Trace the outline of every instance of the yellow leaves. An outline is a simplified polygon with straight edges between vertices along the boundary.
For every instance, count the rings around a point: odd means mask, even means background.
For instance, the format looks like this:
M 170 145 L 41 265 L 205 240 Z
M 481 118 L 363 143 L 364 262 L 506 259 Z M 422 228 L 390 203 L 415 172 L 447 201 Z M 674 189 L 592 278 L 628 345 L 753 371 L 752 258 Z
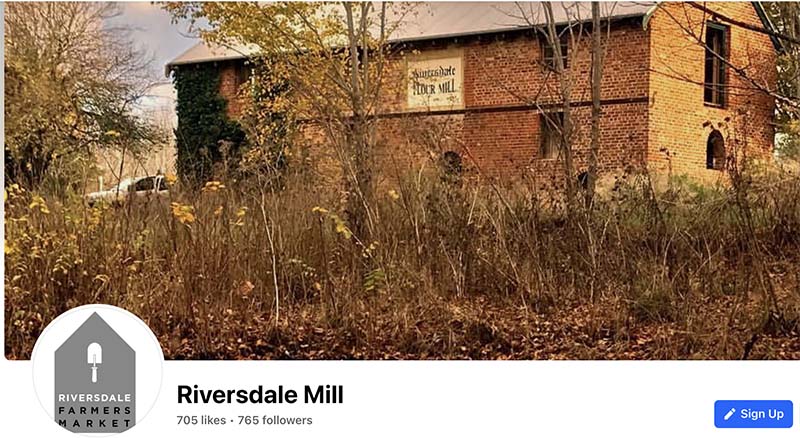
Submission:
M 32 202 L 29 204 L 28 209 L 33 211 L 37 210 L 43 214 L 49 214 L 50 212 L 49 208 L 44 200 L 41 196 L 36 195 L 32 197 Z
M 24 189 L 17 184 L 11 184 L 4 189 L 4 203 L 10 200 L 13 202 L 15 199 L 24 193 Z
M 66 113 L 65 113 L 63 117 L 63 123 L 66 125 L 71 126 L 75 125 L 78 120 L 78 116 L 77 115 L 74 111 L 70 111 Z
M 211 192 L 216 192 L 221 190 L 225 188 L 225 187 L 226 186 L 219 181 L 210 181 L 206 183 L 202 189 L 202 192 L 206 193 Z
M 9 255 L 13 254 L 16 250 L 16 249 L 13 244 L 8 242 L 8 240 L 4 239 L 4 253 L 5 255 Z
M 213 214 L 218 217 L 222 214 L 224 209 L 223 206 L 220 206 L 215 209 Z
M 114 130 L 110 130 L 105 132 L 105 135 L 110 137 L 117 138 L 121 136 L 121 135 L 118 131 Z
M 341 234 L 346 238 L 344 239 L 349 239 L 352 237 L 352 233 L 346 225 L 341 219 L 337 216 L 332 218 L 335 223 L 335 229 L 336 233 Z
M 800 133 L 800 120 L 791 120 L 786 123 L 786 128 L 789 132 L 796 133 Z
M 180 222 L 185 225 L 187 225 L 195 222 L 194 207 L 190 205 L 181 204 L 177 202 L 171 202 L 171 208 L 173 216 Z
M 103 203 L 99 203 L 91 208 L 90 213 L 87 219 L 87 223 L 90 231 L 95 230 L 100 224 L 102 220 L 103 214 L 108 208 L 107 204 Z
M 394 200 L 396 200 L 400 198 L 400 196 L 396 190 L 392 189 L 388 191 L 388 195 Z
M 312 210 L 312 212 L 320 214 L 320 216 L 329 218 L 333 221 L 334 225 L 334 229 L 337 234 L 341 234 L 344 238 L 349 240 L 352 236 L 352 232 L 347 226 L 344 220 L 336 214 L 331 212 L 324 208 L 316 206 Z
M 246 165 L 262 160 L 263 151 L 257 148 L 253 148 L 245 152 L 242 157 L 242 163 Z
M 174 174 L 168 174 L 164 176 L 168 184 L 172 185 L 173 184 L 177 181 L 177 176 Z
M 362 252 L 362 256 L 366 259 L 373 257 L 374 254 L 379 245 L 379 242 L 375 241 L 373 241 L 369 246 L 363 247 Z
M 243 226 L 244 224 L 244 217 L 249 209 L 246 207 L 242 206 L 236 211 L 235 216 L 237 217 L 237 221 L 233 225 L 239 226 Z

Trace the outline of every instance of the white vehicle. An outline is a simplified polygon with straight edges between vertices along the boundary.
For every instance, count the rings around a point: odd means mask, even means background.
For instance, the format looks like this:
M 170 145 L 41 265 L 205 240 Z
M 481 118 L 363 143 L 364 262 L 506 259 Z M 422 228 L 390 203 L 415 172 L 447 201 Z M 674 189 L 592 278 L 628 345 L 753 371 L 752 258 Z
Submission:
M 123 179 L 119 184 L 107 190 L 93 192 L 86 195 L 87 202 L 91 206 L 98 202 L 108 202 L 114 204 L 123 203 L 131 197 L 164 196 L 168 194 L 169 187 L 167 182 L 163 175 L 157 175 L 155 176 L 149 176 Z

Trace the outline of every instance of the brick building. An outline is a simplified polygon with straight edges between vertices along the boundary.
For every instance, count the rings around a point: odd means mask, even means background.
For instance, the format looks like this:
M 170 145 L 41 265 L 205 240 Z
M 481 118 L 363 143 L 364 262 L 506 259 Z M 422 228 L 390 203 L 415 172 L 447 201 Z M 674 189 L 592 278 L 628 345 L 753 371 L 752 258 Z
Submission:
M 602 3 L 603 14 L 608 26 L 601 91 L 602 106 L 599 167 L 605 174 L 646 166 L 653 170 L 685 174 L 705 180 L 718 178 L 727 161 L 744 155 L 770 157 L 774 141 L 774 101 L 766 91 L 775 88 L 778 42 L 768 34 L 772 27 L 759 2 L 700 3 L 621 3 Z M 381 144 L 386 146 L 379 156 L 426 156 L 433 152 L 476 165 L 486 174 L 517 175 L 526 172 L 554 179 L 560 170 L 558 123 L 562 101 L 558 79 L 552 72 L 553 52 L 540 28 L 545 22 L 540 3 L 525 4 L 523 14 L 516 5 L 507 3 L 433 3 L 425 6 L 431 11 L 404 27 L 391 43 L 406 49 L 391 62 L 406 83 L 387 94 L 381 113 Z M 573 145 L 576 173 L 586 169 L 590 138 L 591 118 L 589 4 L 563 3 L 553 7 L 564 40 L 565 60 L 572 87 Z M 235 119 L 242 109 L 235 93 L 247 77 L 246 49 L 210 47 L 200 43 L 170 63 L 166 71 L 200 63 L 213 63 L 220 72 L 220 93 L 228 102 L 228 114 Z M 432 126 L 447 126 L 447 132 L 436 143 L 411 147 L 420 130 Z

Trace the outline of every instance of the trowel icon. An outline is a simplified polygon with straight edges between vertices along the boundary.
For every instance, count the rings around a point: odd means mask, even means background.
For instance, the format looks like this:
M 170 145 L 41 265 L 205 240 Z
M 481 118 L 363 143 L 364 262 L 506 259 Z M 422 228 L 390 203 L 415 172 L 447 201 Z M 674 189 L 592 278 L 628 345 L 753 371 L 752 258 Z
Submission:
M 102 348 L 100 344 L 96 343 L 91 343 L 87 348 L 87 362 L 92 365 L 92 383 L 97 383 L 97 365 L 102 363 Z

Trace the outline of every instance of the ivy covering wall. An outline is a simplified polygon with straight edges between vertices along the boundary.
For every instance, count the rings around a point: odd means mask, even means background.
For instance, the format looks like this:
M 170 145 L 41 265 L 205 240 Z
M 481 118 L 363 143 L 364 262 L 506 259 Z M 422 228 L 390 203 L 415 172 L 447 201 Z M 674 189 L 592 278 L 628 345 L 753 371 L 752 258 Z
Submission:
M 232 148 L 228 153 L 235 156 L 245 140 L 245 134 L 238 123 L 229 119 L 226 114 L 226 101 L 219 95 L 220 72 L 212 63 L 176 67 L 174 71 L 174 81 L 177 92 L 177 107 L 178 125 L 176 130 L 177 168 L 178 176 L 190 183 L 200 183 L 211 178 L 214 163 L 220 162 L 223 157 L 221 145 L 226 142 Z

